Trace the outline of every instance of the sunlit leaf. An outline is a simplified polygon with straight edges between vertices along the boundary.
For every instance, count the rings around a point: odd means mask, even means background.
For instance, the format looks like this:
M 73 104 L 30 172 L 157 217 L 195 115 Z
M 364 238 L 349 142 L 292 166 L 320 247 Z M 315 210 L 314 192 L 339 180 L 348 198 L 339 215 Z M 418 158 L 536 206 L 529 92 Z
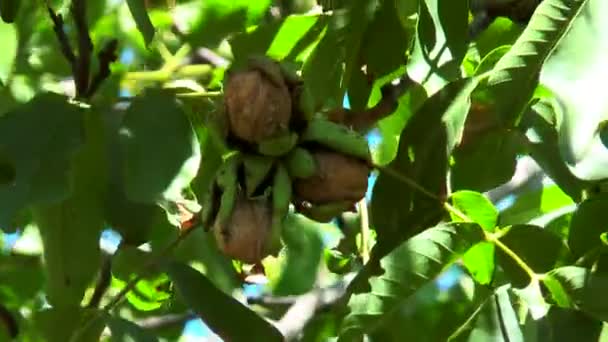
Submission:
M 604 52 L 608 47 L 608 25 L 599 14 L 608 10 L 608 3 L 601 0 L 583 0 L 563 1 L 543 1 L 538 11 L 545 15 L 547 21 L 550 17 L 555 22 L 553 31 L 558 35 L 550 40 L 555 45 L 542 70 L 541 79 L 542 84 L 551 90 L 558 99 L 563 122 L 560 126 L 559 137 L 562 158 L 567 162 L 571 172 L 581 179 L 594 180 L 607 178 L 606 167 L 608 163 L 608 152 L 601 140 L 599 126 L 600 122 L 608 118 L 608 99 L 596 85 L 608 76 L 608 67 L 603 62 Z
M 597 319 L 605 321 L 608 319 L 608 299 L 603 294 L 608 283 L 608 276 L 605 274 L 594 273 L 585 268 L 574 266 L 566 266 L 554 270 L 548 273 L 544 282 L 550 292 L 553 299 L 560 307 L 569 308 L 577 308 Z
M 194 46 L 204 46 L 215 47 L 223 39 L 230 35 L 243 30 L 248 26 L 257 23 L 263 16 L 272 2 L 268 0 L 253 1 L 243 0 L 237 0 L 228 2 L 221 0 L 210 0 L 208 1 L 200 2 L 200 16 L 194 24 L 192 30 L 188 36 L 189 42 Z
M 519 325 L 516 313 L 508 293 L 508 286 L 503 286 L 496 290 L 495 294 L 487 299 L 481 309 L 471 322 L 469 322 L 469 326 L 464 328 L 457 336 L 453 336 L 452 341 L 468 341 L 472 342 L 477 341 L 523 342 L 524 340 L 520 325 Z
M 0 58 L 0 80 L 2 83 L 6 83 L 10 75 L 12 74 L 18 47 L 18 33 L 15 25 L 11 25 L 6 23 L 0 23 L 0 39 L 2 39 L 3 45 L 3 52 Z M 18 3 L 18 1 L 4 0 L 14 3 Z
M 543 63 L 555 47 L 568 32 L 571 24 L 580 14 L 579 9 L 585 3 L 594 1 L 578 0 L 545 0 L 540 3 L 527 26 L 509 51 L 496 65 L 492 72 L 488 81 L 498 115 L 502 121 L 509 125 L 518 121 L 521 116 L 537 85 L 539 76 Z
M 487 231 L 493 231 L 497 224 L 498 218 L 498 211 L 490 201 L 489 199 L 482 194 L 474 191 L 461 190 L 454 193 L 450 196 L 453 206 L 474 222 L 478 224 Z M 454 213 L 451 213 L 453 221 L 460 221 L 463 219 L 456 217 Z
M 463 263 L 474 279 L 479 283 L 483 285 L 489 285 L 494 277 L 495 265 L 495 247 L 492 243 L 486 242 L 481 242 L 470 248 L 463 256 Z
M 467 29 L 468 7 L 465 1 L 453 1 L 445 2 L 438 0 L 425 0 L 420 2 L 419 18 L 415 43 L 408 65 L 408 73 L 411 78 L 424 86 L 428 94 L 433 94 L 450 82 L 460 78 L 460 65 L 467 50 Z
M 138 29 L 142 35 L 144 39 L 145 44 L 148 45 L 152 42 L 155 34 L 155 29 L 148 15 L 145 0 L 127 0 L 127 3 L 132 16 L 136 24 Z
M 516 199 L 514 204 L 500 213 L 500 223 L 504 225 L 530 222 L 532 219 L 540 217 L 544 215 L 574 204 L 571 198 L 567 195 L 556 185 L 549 185 L 536 189 L 531 189 L 520 194 Z

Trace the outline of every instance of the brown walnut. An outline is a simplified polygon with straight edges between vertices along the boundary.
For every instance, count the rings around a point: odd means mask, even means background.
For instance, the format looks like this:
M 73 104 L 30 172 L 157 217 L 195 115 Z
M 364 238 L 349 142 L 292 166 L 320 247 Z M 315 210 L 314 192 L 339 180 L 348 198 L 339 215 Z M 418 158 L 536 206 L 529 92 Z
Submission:
M 239 196 L 237 200 L 231 217 L 225 225 L 221 225 L 218 221 L 214 225 L 213 229 L 217 244 L 224 254 L 233 258 L 249 264 L 253 264 L 257 263 L 269 254 L 272 225 L 272 211 L 270 203 L 267 199 L 248 199 L 243 196 Z
M 368 178 L 370 170 L 366 163 L 356 158 L 339 153 L 330 151 L 321 150 L 312 152 L 317 164 L 317 171 L 315 175 L 308 178 L 296 180 L 294 184 L 295 195 L 300 199 L 315 204 L 321 204 L 342 201 L 351 201 L 356 202 L 363 198 L 367 190 Z
M 282 80 L 271 80 L 263 71 L 256 69 L 231 73 L 229 76 L 225 88 L 225 105 L 229 120 L 230 130 L 235 137 L 251 143 L 257 143 L 287 131 L 291 116 L 292 107 L 291 96 L 287 87 Z

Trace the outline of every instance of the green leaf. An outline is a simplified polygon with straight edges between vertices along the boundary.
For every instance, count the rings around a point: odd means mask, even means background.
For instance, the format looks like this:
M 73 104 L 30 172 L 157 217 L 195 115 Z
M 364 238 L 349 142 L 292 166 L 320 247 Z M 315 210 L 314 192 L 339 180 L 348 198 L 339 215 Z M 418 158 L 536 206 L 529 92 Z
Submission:
M 159 200 L 166 199 L 173 200 L 181 198 L 181 191 L 192 181 L 198 170 L 201 156 L 197 137 L 186 115 L 172 94 L 156 89 L 148 89 L 145 94 L 134 99 L 128 109 L 120 130 L 122 151 L 125 159 L 124 172 L 124 180 L 127 197 L 131 200 L 144 203 L 153 203 Z
M 522 146 L 520 137 L 516 132 L 509 130 L 503 130 L 486 133 L 472 144 L 468 144 L 457 148 L 454 153 L 454 159 L 455 163 L 452 167 L 452 181 L 454 190 L 469 189 L 477 191 L 486 191 L 494 188 L 510 180 L 513 176 L 515 172 L 516 160 L 517 155 Z M 481 169 L 479 165 L 485 165 Z
M 34 221 L 39 228 L 44 248 L 44 255 L 47 277 L 47 295 L 49 303 L 55 307 L 60 307 L 79 304 L 89 284 L 95 276 L 100 259 L 99 238 L 104 225 L 103 208 L 102 203 L 106 186 L 106 160 L 103 122 L 99 112 L 88 110 L 81 113 L 84 117 L 86 142 L 83 148 L 74 157 L 70 172 L 73 189 L 71 196 L 63 202 L 47 205 L 38 205 L 33 208 Z
M 538 320 L 546 316 L 550 309 L 550 305 L 546 302 L 541 288 L 540 283 L 536 278 L 526 288 L 522 289 L 513 289 L 513 293 L 518 296 L 521 300 L 520 305 L 527 309 L 534 320 Z
M 84 143 L 82 114 L 77 107 L 68 103 L 67 98 L 56 94 L 44 93 L 37 96 L 29 102 L 0 117 L 0 149 L 14 164 L 16 175 L 14 182 L 10 184 L 0 185 L 0 227 L 7 227 L 16 213 L 29 204 L 53 203 L 63 200 L 69 196 L 70 192 L 69 176 L 65 171 L 69 169 L 70 157 Z M 24 138 L 23 132 L 27 132 L 27 138 Z
M 541 100 L 525 113 L 520 127 L 527 129 L 526 133 L 528 140 L 527 146 L 529 155 L 534 159 L 548 176 L 569 196 L 576 202 L 580 201 L 586 184 L 574 176 L 567 166 L 560 154 L 560 149 L 558 141 L 557 124 L 557 114 L 555 110 L 557 103 Z
M 327 25 L 326 32 L 305 63 L 302 70 L 302 76 L 311 96 L 315 108 L 319 108 L 324 106 L 333 107 L 341 106 L 344 93 L 356 69 L 362 65 L 359 58 L 363 35 L 378 5 L 378 0 L 370 1 L 357 0 L 349 3 L 347 8 L 336 10 L 332 15 Z
M 381 260 L 381 265 L 385 272 L 382 276 L 370 278 L 371 292 L 353 295 L 349 300 L 350 313 L 345 319 L 341 328 L 339 340 L 350 341 L 362 334 L 372 332 L 377 323 L 390 319 L 391 315 L 397 313 L 402 306 L 419 288 L 433 280 L 440 272 L 448 267 L 463 255 L 470 247 L 483 240 L 483 234 L 481 229 L 477 224 L 463 223 L 443 224 L 425 231 L 405 242 Z
M 139 245 L 149 240 L 151 233 L 159 220 L 166 220 L 166 215 L 163 209 L 156 204 L 146 203 L 141 203 L 130 200 L 125 193 L 125 184 L 123 175 L 124 161 L 125 157 L 120 145 L 119 130 L 125 115 L 117 112 L 112 111 L 104 113 L 103 117 L 106 125 L 106 149 L 108 157 L 109 169 L 109 183 L 104 202 L 104 215 L 107 225 L 119 233 L 124 244 Z
M 34 325 L 43 336 L 45 341 L 50 342 L 63 342 L 70 341 L 73 335 L 78 333 L 80 338 L 76 339 L 77 342 L 99 341 L 104 325 L 103 320 L 97 319 L 91 324 L 87 324 L 94 316 L 98 315 L 99 310 L 95 309 L 85 309 L 74 306 L 69 306 L 61 308 L 55 308 L 45 309 L 33 314 Z M 86 327 L 86 331 L 80 330 Z
M 545 319 L 538 321 L 539 329 L 539 336 L 544 341 L 552 341 L 556 342 L 563 341 L 602 341 L 600 337 L 602 330 L 602 322 L 594 319 L 582 312 L 577 310 L 564 309 L 553 305 Z
M 560 237 L 540 227 L 529 225 L 514 225 L 509 228 L 506 234 L 501 237 L 500 241 L 512 251 L 536 273 L 541 274 L 550 271 L 556 264 L 562 252 L 564 246 Z M 497 262 L 503 269 L 514 287 L 520 288 L 525 287 L 529 284 L 530 278 L 513 259 L 501 250 L 497 248 Z
M 399 139 L 399 150 L 396 158 L 386 168 L 393 171 L 382 170 L 374 187 L 371 211 L 372 224 L 378 232 L 378 243 L 383 248 L 384 243 L 394 246 L 410 236 L 414 235 L 420 224 L 433 225 L 431 216 L 444 210 L 436 199 L 429 199 L 429 194 L 421 194 L 395 173 L 406 176 L 412 181 L 438 196 L 442 196 L 446 182 L 449 155 L 461 136 L 469 105 L 469 95 L 477 83 L 477 79 L 464 79 L 452 83 L 430 98 L 425 103 L 408 122 Z
M 508 292 L 508 286 L 503 286 L 496 290 L 495 294 L 487 299 L 481 309 L 471 322 L 469 327 L 465 328 L 458 336 L 454 336 L 449 340 L 458 341 L 486 341 L 523 342 L 524 340 L 522 332 L 518 322 L 515 310 L 510 300 Z
M 127 4 L 138 29 L 142 35 L 144 39 L 145 45 L 148 46 L 152 41 L 154 37 L 155 33 L 155 29 L 147 13 L 146 4 L 145 0 L 127 0 Z
M 566 161 L 571 172 L 580 179 L 595 180 L 607 177 L 608 154 L 599 134 L 599 124 L 608 118 L 608 100 L 597 87 L 598 82 L 603 82 L 608 75 L 608 68 L 603 61 L 608 44 L 608 24 L 600 14 L 608 10 L 608 4 L 601 0 L 590 0 L 560 1 L 543 1 L 541 6 L 546 14 L 561 21 L 559 35 L 551 41 L 556 43 L 542 70 L 541 81 L 555 96 L 559 102 L 559 114 L 563 116 L 559 132 L 559 142 L 562 158 Z
M 415 27 L 406 28 L 401 24 L 397 10 L 399 1 L 382 1 L 372 20 L 367 27 L 363 36 L 360 48 L 361 54 L 363 58 L 363 63 L 367 66 L 365 72 L 375 78 L 377 78 L 387 75 L 402 66 L 406 61 L 406 52 L 409 48 L 414 37 Z
M 37 256 L 16 255 L 5 256 L 7 255 L 0 255 L 0 302 L 4 305 L 10 308 L 19 308 L 25 303 L 32 301 L 42 288 L 44 284 L 44 278 L 41 258 Z
M 15 20 L 20 8 L 20 0 L 0 0 L 0 15 L 2 19 L 5 23 L 13 23 Z
M 540 72 L 545 60 L 560 41 L 568 32 L 572 22 L 579 14 L 579 9 L 585 3 L 594 1 L 578 0 L 547 0 L 540 3 L 529 22 L 526 28 L 511 48 L 496 65 L 490 75 L 488 82 L 498 116 L 504 122 L 508 125 L 515 123 L 519 120 L 537 85 Z
M 159 270 L 153 270 L 147 269 L 145 274 L 143 274 L 141 269 L 143 265 L 150 264 L 153 259 L 154 255 L 152 252 L 147 252 L 135 246 L 128 245 L 121 243 L 116 251 L 112 256 L 112 275 L 119 280 L 126 282 L 130 280 L 133 275 L 144 275 L 147 277 L 154 277 L 158 275 Z
M 303 294 L 311 290 L 315 284 L 319 270 L 319 266 L 323 253 L 323 241 L 320 234 L 318 222 L 311 220 L 300 214 L 288 214 L 284 222 L 282 232 L 282 238 L 286 246 L 286 259 L 277 283 L 273 290 L 273 294 L 280 296 Z
M 481 58 L 483 59 L 492 51 L 502 46 L 511 46 L 516 40 L 522 32 L 522 28 L 518 24 L 513 22 L 509 19 L 504 17 L 499 17 L 494 20 L 490 26 L 479 35 L 475 41 L 475 45 Z
M 10 75 L 12 74 L 18 47 L 18 33 L 15 25 L 4 23 L 0 23 L 0 38 L 3 43 L 3 52 L 0 58 L 0 82 L 5 83 L 8 81 Z M 7 0 L 3 0 L 17 4 L 20 1 Z
M 282 341 L 283 337 L 280 332 L 264 319 L 233 298 L 227 295 L 217 288 L 202 274 L 186 265 L 174 262 L 169 265 L 167 271 L 173 282 L 178 295 L 190 308 L 196 312 L 211 329 L 223 339 L 232 341 L 249 340 L 253 337 L 259 338 L 265 341 Z
M 0 150 L 0 186 L 4 185 L 8 185 L 8 183 L 12 183 L 16 177 L 16 171 L 14 163 Z
M 561 307 L 578 309 L 597 319 L 604 321 L 608 320 L 608 299 L 604 294 L 605 290 L 608 285 L 608 275 L 598 273 L 594 273 L 585 268 L 573 266 L 566 266 L 554 270 L 548 273 L 544 282 L 556 303 Z
M 154 342 L 159 340 L 151 332 L 130 321 L 118 317 L 107 315 L 105 320 L 107 325 L 111 332 L 111 337 L 110 341 L 115 342 L 127 341 L 138 342 Z
M 399 104 L 395 112 L 379 121 L 377 124 L 378 130 L 382 138 L 377 145 L 371 147 L 371 152 L 374 164 L 383 166 L 388 164 L 396 157 L 398 150 L 400 136 L 407 122 L 419 109 L 427 99 L 426 92 L 422 86 L 412 81 L 410 88 L 404 95 L 399 98 Z M 386 79 L 394 77 L 389 76 L 376 81 L 372 89 L 369 97 L 368 106 L 372 106 L 376 104 L 380 101 L 381 95 L 380 87 L 387 83 Z
M 280 27 L 274 36 L 266 51 L 266 55 L 277 60 L 296 60 L 299 54 L 312 47 L 321 37 L 322 30 L 325 26 L 327 22 L 327 17 L 319 15 L 304 14 L 306 15 L 290 15 L 283 21 Z M 246 51 L 247 54 L 251 54 L 251 51 Z M 253 42 L 259 44 L 258 41 Z
M 200 15 L 196 20 L 189 35 L 187 37 L 189 43 L 193 46 L 204 46 L 215 47 L 225 38 L 230 35 L 243 30 L 248 26 L 255 24 L 263 18 L 271 4 L 270 0 L 251 1 L 245 0 L 235 0 L 228 2 L 221 0 L 207 0 L 200 3 Z
M 571 222 L 568 239 L 568 244 L 574 257 L 578 258 L 595 248 L 602 246 L 600 235 L 604 232 L 608 231 L 608 226 L 605 218 L 608 213 L 608 194 L 601 194 L 596 197 L 591 198 L 581 203 L 573 216 Z
M 465 190 L 461 190 L 451 194 L 450 198 L 454 207 L 459 210 L 474 222 L 480 225 L 485 231 L 493 231 L 497 225 L 498 215 L 498 211 L 491 202 L 491 201 L 482 194 L 477 192 Z M 461 221 L 452 213 L 451 213 L 453 221 Z
M 145 312 L 158 310 L 168 303 L 171 298 L 170 285 L 170 281 L 165 273 L 161 273 L 154 276 L 150 276 L 137 282 L 133 289 L 126 294 L 126 297 L 129 303 L 137 310 Z M 113 277 L 112 282 L 112 287 L 121 290 L 127 285 L 127 282 L 123 282 Z M 137 276 L 134 274 L 128 279 L 131 280 Z
M 470 248 L 463 256 L 463 263 L 474 279 L 480 284 L 485 285 L 489 285 L 493 279 L 495 267 L 495 246 L 489 242 L 481 242 Z
M 512 206 L 501 212 L 500 217 L 500 224 L 505 225 L 523 223 L 527 223 L 546 214 L 550 214 L 555 212 L 560 209 L 573 205 L 574 203 L 570 197 L 564 193 L 560 187 L 556 185 L 548 185 L 537 189 L 533 189 L 526 191 L 519 195 Z
M 460 65 L 467 51 L 467 31 L 468 9 L 467 3 L 463 1 L 454 1 L 444 2 L 440 0 L 425 0 L 420 2 L 419 17 L 415 44 L 407 66 L 410 78 L 423 85 L 430 95 L 435 93 L 449 82 L 460 78 Z

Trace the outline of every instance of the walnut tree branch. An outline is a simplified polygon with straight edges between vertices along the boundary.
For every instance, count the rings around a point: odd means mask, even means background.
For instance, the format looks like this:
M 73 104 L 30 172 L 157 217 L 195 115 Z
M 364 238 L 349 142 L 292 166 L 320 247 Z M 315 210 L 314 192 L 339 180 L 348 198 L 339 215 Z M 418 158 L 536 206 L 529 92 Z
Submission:
M 78 43 L 78 58 L 76 61 L 76 73 L 74 74 L 76 86 L 76 97 L 83 97 L 88 93 L 90 73 L 91 54 L 93 50 L 93 45 L 88 30 L 86 4 L 87 6 L 86 0 L 73 0 L 72 2 L 71 11 L 77 31 Z
M 385 85 L 381 88 L 381 100 L 373 107 L 361 112 L 356 112 L 348 110 L 339 109 L 329 113 L 329 119 L 333 121 L 338 122 L 350 127 L 356 131 L 364 133 L 371 129 L 377 122 L 393 113 L 397 108 L 399 104 L 399 98 L 409 89 L 413 82 L 406 73 L 404 76 L 392 82 Z
M 314 316 L 319 311 L 338 302 L 346 292 L 349 283 L 354 278 L 354 274 L 348 274 L 344 276 L 343 280 L 330 287 L 314 289 L 307 293 L 302 295 L 282 297 L 263 296 L 258 298 L 252 298 L 248 299 L 248 304 L 258 304 L 268 306 L 286 305 L 291 304 L 289 308 L 279 321 L 274 323 L 277 328 L 285 337 L 287 341 L 296 339 L 302 332 L 308 323 Z
M 59 42 L 61 51 L 64 56 L 68 61 L 72 68 L 74 74 L 76 70 L 76 57 L 73 51 L 68 38 L 63 28 L 64 24 L 63 17 L 59 14 L 57 14 L 47 3 L 47 8 L 51 19 L 53 23 L 53 29 L 56 35 Z
M 109 287 L 111 283 L 111 255 L 104 253 L 102 256 L 102 262 L 97 282 L 95 286 L 94 291 L 88 304 L 87 303 L 87 307 L 92 308 L 96 308 L 100 305 L 101 300 Z
M 89 88 L 86 94 L 86 97 L 89 98 L 97 91 L 103 81 L 110 76 L 111 72 L 110 68 L 110 64 L 116 61 L 118 57 L 117 53 L 118 43 L 117 39 L 113 39 L 105 45 L 99 53 L 98 52 L 99 67 L 98 71 L 95 75 L 92 80 Z

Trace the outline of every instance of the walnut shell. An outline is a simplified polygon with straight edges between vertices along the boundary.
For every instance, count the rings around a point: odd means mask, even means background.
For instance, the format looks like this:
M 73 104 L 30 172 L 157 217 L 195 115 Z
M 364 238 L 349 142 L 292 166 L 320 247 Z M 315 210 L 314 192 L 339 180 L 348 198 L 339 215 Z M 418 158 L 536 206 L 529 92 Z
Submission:
M 291 117 L 292 105 L 291 96 L 287 87 L 282 81 L 279 83 L 268 78 L 263 71 L 255 69 L 230 74 L 225 87 L 225 103 L 232 135 L 238 138 L 251 143 L 258 143 L 268 138 L 275 136 L 288 130 Z
M 322 204 L 341 201 L 358 201 L 364 197 L 367 190 L 370 169 L 365 162 L 353 157 L 344 155 L 340 153 L 321 150 L 312 153 L 316 161 L 317 167 L 317 171 L 315 175 L 311 177 L 303 179 L 299 179 L 294 182 L 294 191 L 296 196 L 300 199 L 316 204 Z
M 230 220 L 223 226 L 216 222 L 213 228 L 215 239 L 220 249 L 227 255 L 233 258 L 249 264 L 255 264 L 270 254 L 269 252 L 272 226 L 272 209 L 268 200 L 264 199 L 259 199 L 253 200 L 247 199 L 243 196 L 239 196 L 236 203 Z

